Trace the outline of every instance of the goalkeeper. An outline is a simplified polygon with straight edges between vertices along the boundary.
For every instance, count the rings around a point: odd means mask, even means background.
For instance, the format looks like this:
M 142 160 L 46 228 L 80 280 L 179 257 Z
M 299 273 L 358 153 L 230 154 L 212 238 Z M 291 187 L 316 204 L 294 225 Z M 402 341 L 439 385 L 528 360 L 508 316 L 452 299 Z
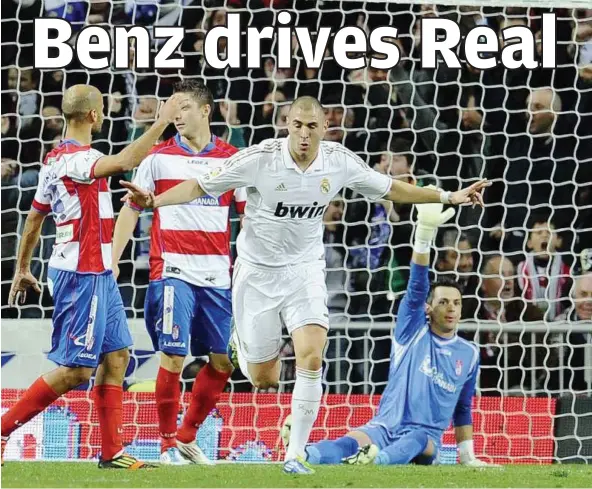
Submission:
M 488 466 L 474 456 L 471 405 L 479 369 L 479 352 L 476 346 L 456 335 L 456 328 L 461 316 L 462 299 L 459 285 L 451 281 L 437 281 L 430 286 L 428 272 L 431 243 L 438 227 L 455 215 L 452 207 L 442 213 L 443 204 L 418 204 L 418 217 L 410 275 L 407 292 L 400 306 L 394 333 L 388 384 L 382 396 L 377 415 L 365 425 L 334 441 L 323 441 L 306 447 L 306 460 L 312 464 L 367 464 L 372 462 L 383 465 L 416 463 L 429 466 L 437 461 L 442 434 L 453 419 L 462 464 L 474 466 Z M 290 420 L 286 420 L 282 432 L 285 444 L 290 430 Z

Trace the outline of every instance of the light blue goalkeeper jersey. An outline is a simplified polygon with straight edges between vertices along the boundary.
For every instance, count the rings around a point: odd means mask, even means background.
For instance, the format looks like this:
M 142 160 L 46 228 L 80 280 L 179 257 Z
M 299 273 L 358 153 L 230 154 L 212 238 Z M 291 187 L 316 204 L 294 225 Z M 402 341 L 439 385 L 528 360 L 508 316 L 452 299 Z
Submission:
M 427 322 L 425 307 L 430 285 L 427 266 L 422 266 L 412 263 L 411 272 L 406 294 L 401 303 L 394 332 L 390 363 L 388 384 L 382 396 L 377 416 L 372 421 L 394 431 L 415 427 L 424 428 L 434 440 L 438 441 L 453 419 L 455 427 L 472 424 L 471 408 L 479 367 L 479 351 L 475 345 L 457 336 L 448 340 L 432 333 Z

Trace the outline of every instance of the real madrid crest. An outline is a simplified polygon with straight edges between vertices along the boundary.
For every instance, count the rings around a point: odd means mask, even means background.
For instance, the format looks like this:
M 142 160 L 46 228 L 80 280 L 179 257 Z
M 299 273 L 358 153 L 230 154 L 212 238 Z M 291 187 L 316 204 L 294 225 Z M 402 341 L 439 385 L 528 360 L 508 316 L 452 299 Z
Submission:
M 323 178 L 321 182 L 320 187 L 321 192 L 325 194 L 329 193 L 331 188 L 330 184 L 329 179 L 325 178 Z
M 222 173 L 222 168 L 220 167 L 216 168 L 215 168 L 208 173 L 203 178 L 204 181 L 208 181 L 213 178 L 214 178 Z

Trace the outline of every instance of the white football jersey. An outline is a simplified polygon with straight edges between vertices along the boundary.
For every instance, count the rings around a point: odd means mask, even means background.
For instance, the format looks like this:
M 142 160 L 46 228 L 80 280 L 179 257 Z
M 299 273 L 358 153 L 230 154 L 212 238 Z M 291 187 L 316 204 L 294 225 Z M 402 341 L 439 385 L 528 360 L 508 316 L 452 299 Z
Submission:
M 288 138 L 278 139 L 269 139 L 235 154 L 220 167 L 196 179 L 207 194 L 217 197 L 232 189 L 246 187 L 247 201 L 243 226 L 237 240 L 238 257 L 248 263 L 270 267 L 280 267 L 324 260 L 324 255 L 322 219 L 326 207 L 339 191 L 346 186 L 373 200 L 379 200 L 389 192 L 392 181 L 390 177 L 373 170 L 359 157 L 339 143 L 322 141 L 317 157 L 304 173 L 293 160 L 288 149 Z

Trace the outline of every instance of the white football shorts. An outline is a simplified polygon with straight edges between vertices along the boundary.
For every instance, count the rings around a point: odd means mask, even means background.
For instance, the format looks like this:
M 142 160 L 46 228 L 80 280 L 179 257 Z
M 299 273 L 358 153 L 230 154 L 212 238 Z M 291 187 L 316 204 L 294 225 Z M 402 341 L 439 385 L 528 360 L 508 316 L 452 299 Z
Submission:
M 275 269 L 252 265 L 238 259 L 235 265 L 233 277 L 232 296 L 235 333 L 238 338 L 237 348 L 248 363 L 262 363 L 276 358 L 280 353 L 282 329 L 285 325 L 289 334 L 300 327 L 310 324 L 319 325 L 329 330 L 329 320 L 327 304 L 327 292 L 325 280 L 325 262 L 321 261 Z

